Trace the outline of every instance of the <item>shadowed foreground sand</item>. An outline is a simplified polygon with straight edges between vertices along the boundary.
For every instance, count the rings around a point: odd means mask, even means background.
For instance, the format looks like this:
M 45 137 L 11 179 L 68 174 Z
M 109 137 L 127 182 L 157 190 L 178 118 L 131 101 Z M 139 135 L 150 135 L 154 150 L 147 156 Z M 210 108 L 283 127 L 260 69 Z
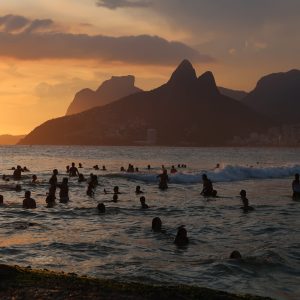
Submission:
M 254 300 L 271 299 L 262 297 L 246 295 L 236 295 L 204 288 L 182 285 L 166 286 L 146 285 L 138 283 L 125 283 L 108 280 L 78 276 L 73 273 L 59 273 L 46 270 L 33 270 L 30 268 L 24 268 L 17 266 L 0 265 L 0 299 L 4 300 L 9 299 L 68 299 L 130 299 L 134 300 L 139 299 L 178 299 L 182 300 L 186 299 L 225 300 Z

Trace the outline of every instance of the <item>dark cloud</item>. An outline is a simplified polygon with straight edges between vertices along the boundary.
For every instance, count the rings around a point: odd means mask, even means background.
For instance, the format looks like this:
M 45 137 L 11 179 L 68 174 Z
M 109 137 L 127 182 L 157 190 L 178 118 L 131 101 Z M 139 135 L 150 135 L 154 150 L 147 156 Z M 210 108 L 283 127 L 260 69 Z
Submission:
M 54 23 L 51 19 L 37 19 L 31 20 L 25 17 L 17 15 L 6 15 L 2 17 L 0 17 L 0 31 L 8 33 L 21 32 L 27 32 L 27 33 L 41 30 L 50 29 Z
M 147 7 L 151 5 L 151 1 L 147 0 L 98 0 L 97 2 L 96 0 L 96 5 L 100 7 L 103 7 L 114 10 L 114 9 L 121 8 L 136 8 Z
M 141 64 L 153 64 L 170 65 L 178 62 L 185 58 L 192 60 L 194 62 L 212 62 L 213 60 L 210 56 L 201 54 L 196 50 L 183 43 L 177 42 L 171 42 L 159 37 L 146 35 L 134 36 L 112 37 L 99 35 L 93 36 L 85 34 L 74 34 L 68 33 L 43 31 L 42 29 L 47 29 L 53 25 L 53 20 L 36 20 L 28 22 L 27 26 L 19 33 L 12 33 L 4 31 L 0 32 L 0 56 L 17 58 L 26 60 L 49 59 L 92 59 L 115 62 L 121 62 Z
M 12 32 L 24 29 L 24 27 L 31 23 L 32 22 L 28 19 L 22 16 L 12 15 L 7 15 L 0 17 L 0 29 L 2 29 L 2 31 L 8 32 Z
M 34 19 L 30 24 L 24 31 L 28 33 L 51 28 L 54 23 L 51 19 Z

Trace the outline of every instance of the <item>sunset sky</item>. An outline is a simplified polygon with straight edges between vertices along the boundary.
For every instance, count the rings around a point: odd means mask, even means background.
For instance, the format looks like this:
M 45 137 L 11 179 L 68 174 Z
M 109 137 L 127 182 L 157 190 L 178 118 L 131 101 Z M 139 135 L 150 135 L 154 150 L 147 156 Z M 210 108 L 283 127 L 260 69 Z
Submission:
M 218 85 L 235 89 L 252 90 L 260 77 L 273 72 L 286 71 L 300 67 L 300 0 L 294 0 L 54 0 L 0 0 L 0 98 L 1 102 L 0 119 L 0 134 L 26 134 L 36 126 L 49 119 L 64 115 L 77 90 L 87 87 L 94 89 L 103 81 L 114 75 L 136 75 L 136 86 L 147 90 L 158 86 L 166 81 L 175 67 L 185 58 L 190 59 L 199 74 L 207 70 L 213 71 Z

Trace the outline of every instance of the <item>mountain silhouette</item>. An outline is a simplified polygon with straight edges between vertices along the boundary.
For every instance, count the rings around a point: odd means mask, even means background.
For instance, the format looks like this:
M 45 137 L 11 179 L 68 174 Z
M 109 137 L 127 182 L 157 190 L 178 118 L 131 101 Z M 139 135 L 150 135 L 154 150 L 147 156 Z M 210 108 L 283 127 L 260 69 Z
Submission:
M 285 73 L 276 73 L 265 76 L 259 80 L 254 90 L 249 93 L 242 101 L 243 103 L 260 113 L 272 118 L 280 125 L 288 124 L 299 123 L 300 107 L 300 70 L 292 70 Z
M 226 145 L 235 135 L 242 136 L 251 132 L 265 129 L 269 124 L 266 119 L 239 102 L 221 94 L 216 85 L 212 72 L 207 72 L 197 78 L 195 70 L 189 61 L 184 60 L 176 69 L 167 83 L 153 90 L 136 93 L 101 107 L 96 107 L 81 113 L 50 120 L 37 127 L 22 140 L 20 144 L 61 144 L 114 145 L 135 145 L 138 141 L 145 140 L 149 129 L 156 132 L 157 144 L 162 145 L 191 146 L 211 146 Z
M 240 90 L 234 90 L 222 87 L 218 87 L 219 90 L 221 94 L 222 94 L 236 100 L 240 100 L 239 101 L 246 97 L 248 94 L 247 92 Z
M 126 96 L 142 91 L 142 90 L 134 86 L 135 81 L 135 77 L 131 75 L 126 76 L 114 76 L 109 80 L 103 82 L 99 88 L 95 91 L 87 88 L 80 91 L 76 94 L 74 99 L 68 108 L 66 114 L 67 115 L 75 114 L 95 107 L 102 106 Z

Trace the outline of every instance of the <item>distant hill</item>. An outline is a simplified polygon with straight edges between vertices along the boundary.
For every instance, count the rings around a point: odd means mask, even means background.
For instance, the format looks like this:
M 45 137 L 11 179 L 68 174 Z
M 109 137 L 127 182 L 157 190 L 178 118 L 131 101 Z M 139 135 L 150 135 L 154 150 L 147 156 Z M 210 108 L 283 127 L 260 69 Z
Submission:
M 151 135 L 156 137 L 157 144 L 162 145 L 191 146 L 213 146 L 226 145 L 235 135 L 242 136 L 254 131 L 264 130 L 269 124 L 267 120 L 247 107 L 243 104 L 220 93 L 217 87 L 212 72 L 206 72 L 197 78 L 195 70 L 189 61 L 184 60 L 175 71 L 167 83 L 151 91 L 140 92 L 126 97 L 102 107 L 97 107 L 81 113 L 50 120 L 37 127 L 22 140 L 19 144 L 61 144 L 65 145 L 72 144 L 101 145 L 136 145 L 138 141 L 145 140 L 147 134 L 151 128 Z
M 17 136 L 11 135 L 0 135 L 0 145 L 14 145 L 18 143 L 20 143 L 18 142 L 26 136 L 24 135 L 15 135 Z
M 104 81 L 96 91 L 89 89 L 84 89 L 80 91 L 76 94 L 74 99 L 68 108 L 66 114 L 67 115 L 75 114 L 92 108 L 105 105 L 126 96 L 142 91 L 142 90 L 134 86 L 135 80 L 134 76 L 129 75 L 127 76 L 113 76 L 110 80 Z
M 254 90 L 249 93 L 242 101 L 245 104 L 258 112 L 274 119 L 279 125 L 299 123 L 300 109 L 300 70 L 292 70 L 285 73 L 277 73 L 268 75 L 259 80 Z
M 240 100 L 239 101 L 246 97 L 248 94 L 247 92 L 239 90 L 234 90 L 222 87 L 218 87 L 219 90 L 221 94 L 222 94 L 236 100 Z

